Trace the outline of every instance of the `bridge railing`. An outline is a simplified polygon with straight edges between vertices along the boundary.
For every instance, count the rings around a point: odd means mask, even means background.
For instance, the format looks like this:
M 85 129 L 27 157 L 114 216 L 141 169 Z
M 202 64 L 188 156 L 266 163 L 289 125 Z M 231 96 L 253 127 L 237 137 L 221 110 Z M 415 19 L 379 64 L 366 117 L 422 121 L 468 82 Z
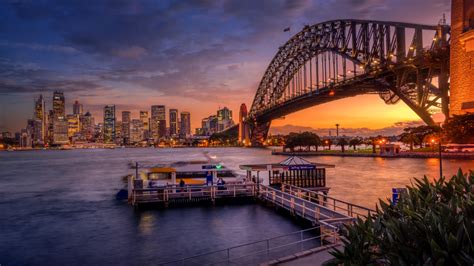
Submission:
M 282 184 L 281 190 L 285 192 L 302 198 L 312 202 L 316 202 L 323 205 L 332 210 L 339 213 L 355 218 L 365 218 L 375 213 L 375 210 L 359 205 L 355 204 L 326 195 L 324 193 L 294 186 L 289 184 Z
M 306 250 L 331 246 L 338 245 L 340 240 L 335 227 L 328 227 L 332 230 L 321 230 L 322 226 L 320 225 L 315 227 L 278 236 L 231 247 L 224 249 L 208 252 L 171 261 L 159 264 L 160 265 L 224 265 L 239 264 L 244 265 L 249 264 L 258 264 Z

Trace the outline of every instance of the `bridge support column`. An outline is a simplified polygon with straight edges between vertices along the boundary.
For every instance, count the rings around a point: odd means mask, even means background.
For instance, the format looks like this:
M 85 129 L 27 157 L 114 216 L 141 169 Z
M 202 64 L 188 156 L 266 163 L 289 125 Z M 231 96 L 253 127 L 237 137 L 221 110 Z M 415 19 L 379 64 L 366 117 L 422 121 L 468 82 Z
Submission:
M 258 123 L 260 122 L 255 122 L 251 127 L 251 137 L 250 141 L 252 146 L 263 146 L 265 141 L 267 137 L 270 126 L 270 122 Z

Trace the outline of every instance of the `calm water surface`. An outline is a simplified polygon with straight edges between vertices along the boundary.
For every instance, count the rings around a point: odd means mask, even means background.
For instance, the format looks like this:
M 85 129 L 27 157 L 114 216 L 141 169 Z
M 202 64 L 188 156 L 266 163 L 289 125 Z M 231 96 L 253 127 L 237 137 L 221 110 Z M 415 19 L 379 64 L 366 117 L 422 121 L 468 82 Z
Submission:
M 153 264 L 185 256 L 214 250 L 301 230 L 301 226 L 268 208 L 257 205 L 241 205 L 209 207 L 180 208 L 161 210 L 135 211 L 125 203 L 116 201 L 114 197 L 117 191 L 124 186 L 121 176 L 132 172 L 126 165 L 131 161 L 173 162 L 179 160 L 204 159 L 202 151 L 208 151 L 232 169 L 238 169 L 238 164 L 251 163 L 280 162 L 285 156 L 270 156 L 270 150 L 260 149 L 218 148 L 214 149 L 133 149 L 9 152 L 0 152 L 0 253 L 0 265 L 41 264 L 54 265 L 115 264 L 124 265 Z M 439 175 L 437 159 L 397 159 L 329 157 L 308 157 L 310 161 L 335 164 L 337 168 L 328 170 L 327 184 L 331 187 L 330 195 L 373 208 L 378 199 L 390 197 L 391 187 L 399 187 L 409 184 L 413 177 L 421 177 L 426 174 L 432 179 Z M 444 160 L 445 175 L 453 175 L 459 167 L 466 171 L 474 168 L 473 161 Z

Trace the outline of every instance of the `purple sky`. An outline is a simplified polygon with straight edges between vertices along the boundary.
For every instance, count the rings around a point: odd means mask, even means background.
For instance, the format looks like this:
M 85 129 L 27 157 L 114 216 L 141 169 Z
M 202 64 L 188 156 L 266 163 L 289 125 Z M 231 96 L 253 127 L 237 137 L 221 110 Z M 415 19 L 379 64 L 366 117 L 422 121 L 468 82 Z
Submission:
M 306 24 L 314 24 L 328 20 L 346 18 L 401 21 L 436 25 L 444 12 L 449 20 L 450 0 L 342 0 L 300 1 L 128 1 L 115 0 L 83 1 L 12 1 L 0 1 L 0 131 L 18 131 L 32 115 L 34 97 L 41 93 L 47 98 L 47 109 L 51 108 L 52 92 L 57 89 L 64 90 L 67 101 L 67 111 L 72 113 L 72 101 L 79 100 L 100 122 L 103 105 L 116 103 L 118 112 L 129 109 L 136 118 L 139 110 L 149 110 L 151 104 L 163 104 L 167 107 L 191 112 L 193 127 L 198 127 L 201 118 L 215 112 L 218 107 L 227 106 L 234 110 L 234 117 L 238 116 L 238 107 L 243 101 L 249 108 L 259 82 L 267 66 L 279 47 Z M 303 121 L 285 121 L 285 123 L 304 125 Z M 399 122 L 412 117 L 401 115 Z M 286 27 L 291 27 L 291 32 L 282 32 Z M 319 125 L 309 123 L 313 128 Z M 369 119 L 382 119 L 376 116 Z

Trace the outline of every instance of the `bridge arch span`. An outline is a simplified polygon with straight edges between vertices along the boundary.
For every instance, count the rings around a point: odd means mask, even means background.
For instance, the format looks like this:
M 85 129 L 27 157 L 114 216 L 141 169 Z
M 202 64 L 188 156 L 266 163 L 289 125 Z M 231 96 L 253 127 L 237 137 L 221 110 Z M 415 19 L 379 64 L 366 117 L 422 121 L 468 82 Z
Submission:
M 278 50 L 264 74 L 258 88 L 249 113 L 252 140 L 253 144 L 261 143 L 266 138 L 271 120 L 319 104 L 361 94 L 376 93 L 389 105 L 402 100 L 428 124 L 433 124 L 429 112 L 434 108 L 440 108 L 447 114 L 448 107 L 449 25 L 423 25 L 406 23 L 356 20 L 334 20 L 305 27 L 282 46 Z

